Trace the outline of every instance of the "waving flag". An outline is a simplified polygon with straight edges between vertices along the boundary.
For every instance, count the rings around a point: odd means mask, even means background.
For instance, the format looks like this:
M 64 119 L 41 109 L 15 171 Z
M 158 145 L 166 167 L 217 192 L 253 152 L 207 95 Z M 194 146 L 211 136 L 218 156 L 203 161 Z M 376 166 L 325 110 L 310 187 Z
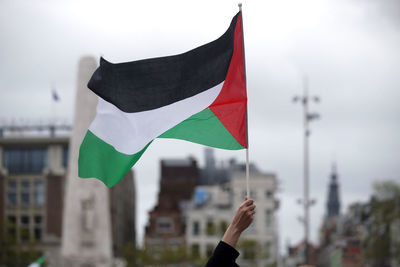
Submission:
M 89 128 L 80 148 L 79 163 L 79 176 L 83 178 L 95 177 L 101 180 L 108 186 L 114 186 L 137 161 L 155 138 L 170 138 L 181 139 L 213 147 L 234 150 L 247 148 L 247 98 L 245 80 L 241 11 L 233 19 L 228 29 L 221 37 L 214 41 L 179 55 L 148 59 L 124 63 L 112 64 L 101 57 L 99 68 L 95 71 L 88 84 L 89 89 L 99 96 L 96 117 Z
M 46 260 L 46 256 L 45 255 L 43 256 L 38 259 L 33 263 L 28 266 L 29 267 L 38 267 L 42 266 L 42 265 L 45 261 Z

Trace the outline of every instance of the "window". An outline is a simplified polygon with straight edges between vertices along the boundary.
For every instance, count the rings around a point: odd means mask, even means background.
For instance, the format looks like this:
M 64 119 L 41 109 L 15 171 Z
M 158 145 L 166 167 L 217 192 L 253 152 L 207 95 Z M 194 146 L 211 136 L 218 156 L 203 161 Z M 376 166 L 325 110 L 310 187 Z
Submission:
M 7 231 L 10 238 L 12 238 L 12 240 L 15 240 L 17 236 L 16 235 L 16 227 L 14 226 L 10 226 L 12 227 L 9 227 Z
M 67 168 L 68 162 L 69 148 L 68 146 L 64 146 L 63 149 L 63 160 L 62 158 L 63 162 L 61 163 L 63 163 L 63 167 L 66 168 Z
M 16 224 L 16 216 L 12 215 L 11 215 L 9 216 L 8 217 L 8 223 L 12 226 Z
M 206 234 L 208 235 L 212 235 L 216 234 L 216 230 L 217 230 L 215 225 L 213 221 L 210 218 L 207 222 L 206 227 Z
M 268 189 L 265 193 L 266 198 L 272 198 L 273 196 L 273 192 L 269 190 Z
M 256 191 L 250 190 L 250 198 L 254 200 L 256 200 L 257 194 L 256 196 Z M 246 199 L 244 198 L 247 197 L 247 190 L 243 190 L 242 193 L 242 199 Z
M 265 219 L 266 227 L 269 228 L 271 227 L 272 221 L 272 214 L 271 210 L 266 210 L 265 215 Z
M 35 215 L 34 218 L 34 222 L 35 224 L 39 224 L 39 226 L 42 222 L 42 216 L 38 215 Z
M 34 231 L 33 233 L 35 242 L 36 241 L 42 241 L 42 226 L 41 226 L 43 219 L 41 215 L 36 215 L 33 217 L 34 225 Z
M 21 227 L 20 232 L 21 237 L 21 241 L 26 242 L 30 240 L 30 235 L 29 228 L 27 227 Z
M 40 228 L 35 228 L 34 231 L 34 235 L 35 241 L 41 241 L 42 237 L 42 229 Z
M 11 240 L 15 240 L 16 238 L 16 232 L 17 226 L 16 228 L 17 220 L 17 219 L 15 215 L 9 215 L 7 218 L 7 223 L 9 223 L 5 226 L 7 226 L 7 233 L 9 238 L 11 238 Z
M 21 184 L 21 204 L 24 205 L 29 205 L 30 201 L 30 182 L 28 181 L 22 181 Z
M 25 242 L 30 240 L 30 233 L 29 229 L 30 217 L 27 215 L 22 215 L 20 218 L 21 225 L 20 228 L 20 235 L 21 241 Z
M 157 232 L 160 233 L 172 233 L 173 231 L 173 223 L 171 218 L 163 217 L 165 218 L 158 218 L 157 223 Z
M 228 226 L 228 223 L 225 221 L 221 221 L 220 224 L 220 232 L 223 233 L 227 230 Z
M 29 216 L 25 215 L 22 215 L 21 218 L 21 223 L 24 225 L 29 225 L 29 220 L 30 222 L 29 218 L 30 220 Z
M 198 234 L 199 236 L 200 230 L 200 225 L 198 221 L 194 221 L 193 224 L 193 235 L 197 236 Z
M 17 185 L 16 181 L 11 181 L 13 180 L 9 181 L 8 180 L 7 187 L 7 204 L 10 206 L 16 206 L 17 204 L 17 196 L 16 189 Z
M 34 184 L 34 204 L 38 206 L 42 206 L 44 202 L 44 186 L 43 181 L 40 180 L 36 180 Z
M 8 191 L 16 191 L 17 185 L 16 181 L 10 180 L 12 181 L 8 181 Z
M 8 169 L 9 174 L 24 173 L 42 173 L 43 169 L 47 164 L 47 152 L 46 148 L 5 148 L 3 154 L 3 166 Z
M 17 202 L 16 193 L 14 192 L 8 192 L 7 195 L 7 202 L 9 206 L 16 206 Z
M 199 244 L 192 244 L 191 249 L 191 254 L 193 258 L 200 258 L 200 249 Z
M 29 192 L 30 182 L 26 180 L 21 182 L 21 186 L 22 190 L 28 190 Z

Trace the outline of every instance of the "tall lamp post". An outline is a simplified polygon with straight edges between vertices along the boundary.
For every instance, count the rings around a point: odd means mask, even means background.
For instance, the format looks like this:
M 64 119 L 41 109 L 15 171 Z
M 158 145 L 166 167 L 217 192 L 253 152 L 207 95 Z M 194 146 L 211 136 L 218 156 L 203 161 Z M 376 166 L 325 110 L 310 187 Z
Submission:
M 304 195 L 302 200 L 299 200 L 299 203 L 303 206 L 304 210 L 304 217 L 300 219 L 304 224 L 305 239 L 304 237 L 305 249 L 304 251 L 305 255 L 305 264 L 309 264 L 309 244 L 308 246 L 309 238 L 309 209 L 315 202 L 315 200 L 310 200 L 309 195 L 309 139 L 311 132 L 309 128 L 309 122 L 316 119 L 319 119 L 319 114 L 314 112 L 309 112 L 309 103 L 312 102 L 318 103 L 321 99 L 317 96 L 308 96 L 308 81 L 307 77 L 304 77 L 303 86 L 304 91 L 302 96 L 296 96 L 292 99 L 294 103 L 300 102 L 303 107 L 303 118 L 304 136 L 303 143 L 304 147 L 303 166 L 304 170 L 303 174 L 304 184 Z

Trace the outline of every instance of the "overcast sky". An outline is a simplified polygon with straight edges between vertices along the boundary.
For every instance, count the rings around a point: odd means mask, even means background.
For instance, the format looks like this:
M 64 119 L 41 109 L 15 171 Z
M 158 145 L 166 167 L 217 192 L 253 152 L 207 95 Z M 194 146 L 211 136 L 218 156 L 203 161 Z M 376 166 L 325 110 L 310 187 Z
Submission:
M 292 96 L 302 94 L 302 77 L 307 74 L 311 94 L 320 96 L 323 102 L 311 106 L 311 110 L 321 114 L 321 120 L 311 123 L 312 132 L 310 144 L 311 194 L 318 202 L 311 212 L 311 237 L 315 242 L 325 208 L 328 178 L 333 160 L 337 162 L 343 213 L 350 202 L 367 200 L 372 191 L 372 182 L 386 179 L 400 180 L 400 39 L 400 0 L 354 0 L 254 1 L 243 1 L 243 9 L 248 89 L 250 158 L 263 171 L 276 173 L 280 182 L 280 199 L 279 222 L 281 244 L 300 242 L 304 230 L 296 218 L 303 214 L 295 199 L 302 197 L 302 107 L 291 102 Z M 238 10 L 236 1 L 42 1 L 0 0 L 0 122 L 46 120 L 54 117 L 72 122 L 78 60 L 82 55 L 103 56 L 112 63 L 181 53 L 218 38 L 227 28 L 232 18 Z M 192 154 L 203 164 L 203 147 L 189 142 L 170 140 L 157 140 L 148 149 L 135 168 L 138 197 L 138 233 L 142 236 L 148 210 L 154 206 L 158 189 L 159 173 L 159 158 L 181 158 Z M 220 161 L 234 157 L 238 160 L 245 160 L 245 151 L 233 151 L 215 150 L 216 158 Z M 62 101 L 54 105 L 51 100 L 51 87 L 56 89 Z

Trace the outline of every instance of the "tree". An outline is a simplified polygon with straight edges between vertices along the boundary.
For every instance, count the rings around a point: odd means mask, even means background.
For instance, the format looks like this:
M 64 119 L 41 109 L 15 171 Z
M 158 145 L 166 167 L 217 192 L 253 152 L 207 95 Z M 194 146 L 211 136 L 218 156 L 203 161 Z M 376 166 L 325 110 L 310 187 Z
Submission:
M 123 256 L 127 263 L 127 267 L 152 266 L 167 266 L 171 265 L 182 266 L 186 264 L 186 263 L 190 263 L 190 266 L 204 266 L 207 260 L 206 258 L 203 258 L 198 255 L 189 255 L 187 248 L 183 245 L 171 248 L 171 246 L 161 246 L 159 250 L 155 250 L 148 247 L 141 249 L 136 248 L 133 243 L 128 243 L 124 248 Z
M 381 267 L 390 266 L 391 260 L 395 260 L 400 264 L 400 244 L 398 236 L 400 233 L 394 233 L 395 227 L 400 225 L 400 185 L 392 181 L 386 181 L 384 182 L 376 183 L 374 186 L 374 193 L 370 201 L 370 210 L 367 222 L 368 234 L 364 240 L 363 244 L 364 250 L 364 255 L 367 261 L 373 266 Z
M 34 242 L 19 243 L 16 238 L 16 234 L 18 231 L 22 234 L 24 234 L 24 230 L 23 227 L 17 227 L 15 224 L 8 221 L 4 221 L 2 225 L 5 229 L 0 229 L 0 267 L 6 266 L 25 267 L 39 258 L 42 254 L 42 252 L 36 249 L 36 243 Z
M 125 267 L 136 267 L 141 266 L 140 263 L 141 254 L 140 256 L 141 251 L 140 250 L 136 248 L 135 244 L 132 242 L 130 242 L 126 244 L 123 249 L 123 256 L 127 263 L 127 266 Z
M 238 245 L 238 249 L 241 250 L 244 261 L 245 260 L 249 263 L 253 265 L 254 265 L 261 260 L 269 259 L 270 257 L 269 252 L 265 250 L 262 249 L 260 244 L 255 240 L 251 239 L 244 239 L 240 241 Z M 269 267 L 273 267 L 277 264 L 274 262 L 270 262 L 265 266 Z

